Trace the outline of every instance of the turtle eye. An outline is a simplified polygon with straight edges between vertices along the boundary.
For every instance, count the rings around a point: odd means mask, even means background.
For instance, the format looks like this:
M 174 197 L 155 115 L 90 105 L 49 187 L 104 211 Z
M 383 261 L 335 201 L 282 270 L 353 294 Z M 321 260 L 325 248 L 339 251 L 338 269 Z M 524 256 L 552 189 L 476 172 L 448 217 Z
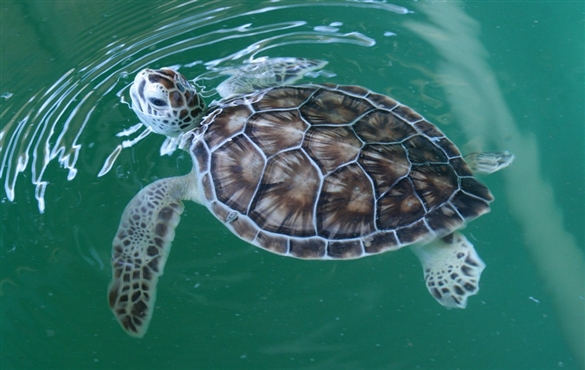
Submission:
M 164 107 L 167 105 L 165 101 L 161 99 L 155 98 L 150 98 L 149 100 L 151 104 L 157 107 Z

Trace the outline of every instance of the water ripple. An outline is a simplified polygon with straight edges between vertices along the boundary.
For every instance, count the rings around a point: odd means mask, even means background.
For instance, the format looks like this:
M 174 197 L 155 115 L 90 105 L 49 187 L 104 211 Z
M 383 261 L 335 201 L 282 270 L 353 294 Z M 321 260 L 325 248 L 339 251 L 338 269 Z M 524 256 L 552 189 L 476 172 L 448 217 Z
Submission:
M 192 76 L 206 76 L 196 80 L 200 83 L 222 76 L 222 72 L 234 66 L 273 53 L 276 57 L 292 45 L 325 44 L 351 44 L 363 47 L 373 47 L 376 43 L 375 39 L 354 29 L 342 31 L 352 20 L 337 19 L 326 24 L 316 24 L 312 21 L 284 16 L 293 9 L 304 8 L 308 16 L 318 9 L 342 7 L 355 7 L 379 14 L 379 9 L 397 15 L 409 13 L 409 9 L 379 1 L 356 1 L 317 3 L 295 2 L 282 3 L 270 2 L 270 6 L 245 3 L 225 5 L 224 1 L 210 1 L 202 4 L 193 1 L 174 4 L 156 5 L 158 9 L 139 12 L 132 6 L 118 4 L 109 17 L 115 18 L 116 23 L 125 24 L 123 35 L 108 29 L 108 22 L 103 22 L 81 35 L 82 47 L 77 51 L 84 62 L 79 66 L 70 69 L 50 86 L 40 88 L 24 103 L 15 102 L 11 92 L 2 92 L 0 119 L 0 173 L 7 199 L 14 202 L 16 184 L 18 177 L 30 177 L 41 214 L 45 209 L 45 192 L 48 184 L 47 167 L 54 161 L 67 172 L 67 180 L 72 181 L 78 173 L 77 163 L 81 152 L 91 141 L 85 133 L 87 126 L 95 125 L 100 116 L 95 112 L 113 109 L 112 98 L 118 103 L 128 105 L 127 90 L 133 75 L 145 66 L 184 68 Z M 95 176 L 104 176 L 112 169 L 119 154 L 146 137 L 150 132 L 138 123 L 125 128 L 120 124 L 118 135 L 113 132 L 107 142 L 97 144 L 110 146 L 109 154 L 100 159 L 104 164 Z M 280 18 L 292 19 L 276 22 L 266 14 L 280 12 Z M 165 141 L 160 153 L 172 153 L 172 145 Z M 213 92 L 214 85 L 202 86 L 208 97 Z M 322 55 L 294 55 L 300 57 L 310 57 L 322 59 Z M 205 59 L 204 55 L 215 55 L 217 59 Z M 30 176 L 22 174 L 30 168 Z M 334 75 L 325 73 L 322 78 Z M 14 111 L 18 104 L 22 106 Z

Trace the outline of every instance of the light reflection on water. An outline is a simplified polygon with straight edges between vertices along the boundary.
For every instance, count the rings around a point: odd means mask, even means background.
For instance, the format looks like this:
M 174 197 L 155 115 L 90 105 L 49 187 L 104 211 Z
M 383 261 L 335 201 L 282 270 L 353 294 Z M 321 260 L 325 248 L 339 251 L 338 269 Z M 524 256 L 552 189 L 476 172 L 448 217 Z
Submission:
M 551 130 L 537 117 L 533 128 L 522 127 L 510 114 L 540 114 L 505 103 L 496 83 L 503 83 L 501 73 L 532 67 L 502 66 L 495 72 L 488 52 L 501 51 L 493 46 L 487 52 L 480 42 L 488 27 L 468 14 L 458 2 L 408 2 L 415 12 L 380 1 L 309 2 L 303 1 L 256 2 L 196 1 L 137 7 L 135 2 L 114 2 L 104 18 L 113 22 L 95 22 L 80 31 L 71 62 L 54 78 L 19 76 L 18 86 L 3 85 L 0 94 L 0 179 L 4 187 L 2 201 L 16 201 L 6 208 L 2 236 L 3 339 L 9 337 L 23 350 L 8 355 L 42 363 L 46 347 L 36 357 L 30 354 L 30 344 L 49 344 L 33 330 L 47 328 L 47 337 L 69 333 L 79 344 L 69 355 L 86 360 L 88 352 L 106 368 L 118 364 L 135 365 L 133 359 L 112 354 L 116 348 L 99 349 L 106 337 L 119 348 L 122 336 L 103 299 L 108 272 L 110 236 L 97 235 L 115 227 L 102 219 L 120 217 L 105 205 L 90 227 L 83 224 L 86 210 L 81 209 L 68 219 L 66 210 L 55 211 L 57 195 L 47 184 L 94 179 L 99 193 L 84 193 L 82 206 L 96 210 L 122 192 L 115 206 L 119 212 L 136 188 L 115 158 L 129 146 L 138 153 L 136 163 L 155 162 L 140 156 L 136 143 L 148 134 L 128 107 L 128 88 L 136 72 L 145 67 L 172 66 L 199 83 L 207 99 L 216 99 L 215 89 L 230 68 L 264 57 L 302 57 L 329 60 L 328 71 L 311 77 L 307 81 L 361 84 L 394 97 L 424 113 L 427 107 L 433 118 L 465 151 L 507 149 L 514 151 L 518 161 L 509 169 L 488 179 L 495 186 L 497 211 L 471 225 L 468 234 L 484 229 L 483 252 L 491 260 L 479 304 L 462 313 L 435 311 L 410 287 L 420 287 L 418 267 L 406 265 L 403 271 L 389 271 L 379 260 L 355 262 L 355 283 L 334 270 L 352 273 L 340 264 L 321 264 L 328 276 L 319 271 L 310 276 L 322 283 L 322 291 L 298 285 L 311 265 L 271 259 L 242 247 L 201 254 L 191 262 L 192 238 L 206 239 L 221 227 L 182 234 L 185 260 L 167 271 L 182 282 L 194 280 L 194 289 L 187 283 L 168 289 L 181 293 L 166 300 L 174 310 L 193 296 L 198 305 L 182 306 L 184 324 L 179 335 L 162 330 L 135 347 L 163 346 L 156 338 L 168 339 L 166 353 L 191 362 L 195 355 L 176 351 L 174 339 L 180 338 L 222 349 L 209 338 L 232 338 L 238 348 L 247 334 L 232 335 L 246 326 L 221 313 L 241 312 L 262 345 L 251 344 L 244 355 L 255 365 L 308 353 L 322 365 L 353 362 L 358 368 L 388 358 L 387 366 L 412 367 L 418 364 L 465 364 L 469 367 L 506 367 L 530 365 L 545 368 L 575 363 L 563 348 L 560 326 L 568 343 L 578 349 L 583 333 L 574 331 L 583 315 L 571 316 L 574 308 L 583 310 L 583 297 L 572 293 L 582 287 L 582 247 L 562 226 L 579 222 L 567 208 L 559 210 L 557 202 L 565 196 L 582 200 L 576 188 L 548 178 L 541 158 L 564 149 L 567 172 L 577 173 L 571 147 L 559 142 L 556 147 L 542 146 L 542 131 Z M 208 301 L 218 313 L 216 327 L 189 321 L 194 313 L 206 310 Z M 34 188 L 41 216 L 31 217 L 24 201 Z M 409 262 L 398 253 L 379 258 L 396 268 Z M 226 285 L 241 286 L 262 282 L 262 293 L 255 288 L 237 293 L 223 289 Z M 377 352 L 366 361 L 362 355 L 375 341 Z M 30 227 L 14 232 L 22 224 L 42 225 L 41 236 Z M 43 250 L 55 250 L 50 263 L 42 262 Z M 551 92 L 530 92 L 526 94 L 536 101 Z M 45 306 L 59 313 L 39 315 L 38 306 Z M 531 272 L 532 264 L 546 270 L 540 278 Z M 365 267 L 373 280 L 359 285 Z M 338 308 L 336 299 L 347 293 L 350 298 Z M 64 294 L 48 297 L 45 291 L 57 288 Z M 254 252 L 253 268 L 241 265 Z M 327 320 L 329 312 L 341 317 L 341 323 Z M 101 318 L 94 323 L 87 321 L 87 311 Z M 219 351 L 206 356 L 220 360 L 227 357 Z M 73 224 L 73 242 L 63 226 Z M 315 299 L 325 290 L 329 292 L 316 306 Z M 547 80 L 551 87 L 562 90 L 558 81 Z M 265 305 L 258 305 L 256 294 L 263 294 Z M 16 340 L 25 325 L 29 334 Z M 397 83 L 404 71 L 415 71 Z M 129 186 L 131 191 L 120 191 L 114 186 Z M 282 311 L 282 307 L 296 307 L 292 313 Z M 501 226 L 506 220 L 521 226 Z M 403 279 L 401 274 L 412 269 L 412 275 Z M 558 305 L 556 316 L 547 306 Z M 218 244 L 231 238 L 213 238 Z M 514 2 L 498 4 L 504 9 Z M 293 287 L 279 280 L 294 281 Z M 50 170 L 61 166 L 63 173 Z M 482 6 L 469 1 L 468 7 Z
M 156 19 L 150 19 L 153 13 L 138 13 L 124 19 L 130 28 L 143 22 L 160 25 L 138 34 L 120 37 L 91 55 L 82 66 L 72 68 L 50 86 L 40 88 L 15 115 L 9 117 L 3 114 L 13 108 L 8 101 L 0 116 L 4 122 L 0 134 L 0 151 L 1 159 L 0 178 L 4 178 L 4 190 L 9 201 L 15 200 L 15 186 L 20 174 L 29 168 L 40 213 L 45 211 L 45 191 L 49 181 L 45 177 L 46 169 L 52 161 L 57 161 L 60 166 L 68 171 L 66 180 L 74 179 L 78 171 L 76 167 L 80 152 L 84 149 L 82 137 L 84 129 L 93 118 L 95 108 L 106 95 L 116 94 L 122 104 L 128 104 L 127 89 L 135 73 L 146 66 L 192 69 L 195 74 L 181 71 L 192 78 L 203 73 L 212 80 L 231 67 L 292 45 L 321 44 L 353 44 L 368 48 L 377 44 L 374 39 L 356 30 L 341 31 L 342 22 L 312 26 L 303 20 L 259 23 L 257 16 L 296 8 L 327 7 L 333 9 L 337 7 L 366 7 L 399 15 L 408 13 L 407 8 L 379 2 L 316 3 L 280 4 L 276 2 L 271 5 L 241 12 L 243 4 L 216 7 L 221 2 L 209 2 L 188 7 L 186 3 L 173 6 L 161 5 Z M 133 125 L 119 133 L 114 146 L 97 176 L 102 176 L 109 172 L 121 151 L 132 146 L 148 135 L 149 131 Z M 189 61 L 181 65 L 175 61 L 185 60 L 177 55 L 195 55 L 201 48 L 214 48 L 228 52 L 218 59 Z M 251 40 L 248 46 L 238 50 L 231 50 L 224 44 L 235 39 Z M 107 33 L 105 29 L 97 28 L 91 34 Z M 161 147 L 161 154 L 173 151 Z M 205 93 L 214 86 L 203 86 Z M 234 26 L 222 28 L 219 24 L 229 24 Z M 4 92 L 5 100 L 10 92 Z

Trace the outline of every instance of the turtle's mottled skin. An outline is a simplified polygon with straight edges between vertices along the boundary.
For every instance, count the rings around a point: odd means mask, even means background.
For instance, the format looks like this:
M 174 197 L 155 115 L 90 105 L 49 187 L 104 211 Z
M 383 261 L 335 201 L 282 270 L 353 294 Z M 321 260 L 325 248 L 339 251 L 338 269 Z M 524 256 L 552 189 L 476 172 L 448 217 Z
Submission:
M 206 111 L 202 100 L 180 73 L 167 69 L 142 71 L 132 87 L 133 106 L 142 121 L 155 131 L 170 136 L 182 135 L 182 146 L 193 158 L 193 171 L 186 176 L 160 180 L 143 189 L 128 205 L 113 243 L 113 278 L 109 294 L 110 306 L 124 329 L 136 337 L 145 333 L 152 314 L 158 277 L 162 272 L 183 207 L 181 200 L 192 200 L 205 206 L 238 237 L 261 248 L 282 255 L 306 259 L 352 259 L 411 246 L 423 264 L 426 283 L 431 294 L 446 307 L 465 307 L 467 298 L 478 291 L 479 278 L 484 265 L 471 244 L 458 230 L 467 222 L 487 212 L 493 198 L 488 188 L 477 180 L 457 148 L 440 130 L 411 109 L 390 98 L 356 86 L 322 85 L 274 86 L 224 99 Z M 500 158 L 487 172 L 506 166 L 513 160 L 509 153 L 485 153 L 473 156 L 484 162 Z

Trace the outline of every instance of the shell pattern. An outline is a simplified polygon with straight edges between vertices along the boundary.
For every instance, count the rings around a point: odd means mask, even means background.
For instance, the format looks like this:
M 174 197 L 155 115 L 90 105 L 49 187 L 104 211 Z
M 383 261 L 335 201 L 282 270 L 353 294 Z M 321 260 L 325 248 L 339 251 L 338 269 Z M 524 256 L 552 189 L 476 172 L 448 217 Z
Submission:
M 486 213 L 493 198 L 487 187 L 475 179 L 456 146 L 437 128 L 411 109 L 387 97 L 356 86 L 322 85 L 302 85 L 269 88 L 223 101 L 211 110 L 197 130 L 189 150 L 194 158 L 203 200 L 213 214 L 240 238 L 275 253 L 301 258 L 334 259 L 355 258 L 397 249 L 410 244 L 442 237 L 463 226 L 468 221 Z

